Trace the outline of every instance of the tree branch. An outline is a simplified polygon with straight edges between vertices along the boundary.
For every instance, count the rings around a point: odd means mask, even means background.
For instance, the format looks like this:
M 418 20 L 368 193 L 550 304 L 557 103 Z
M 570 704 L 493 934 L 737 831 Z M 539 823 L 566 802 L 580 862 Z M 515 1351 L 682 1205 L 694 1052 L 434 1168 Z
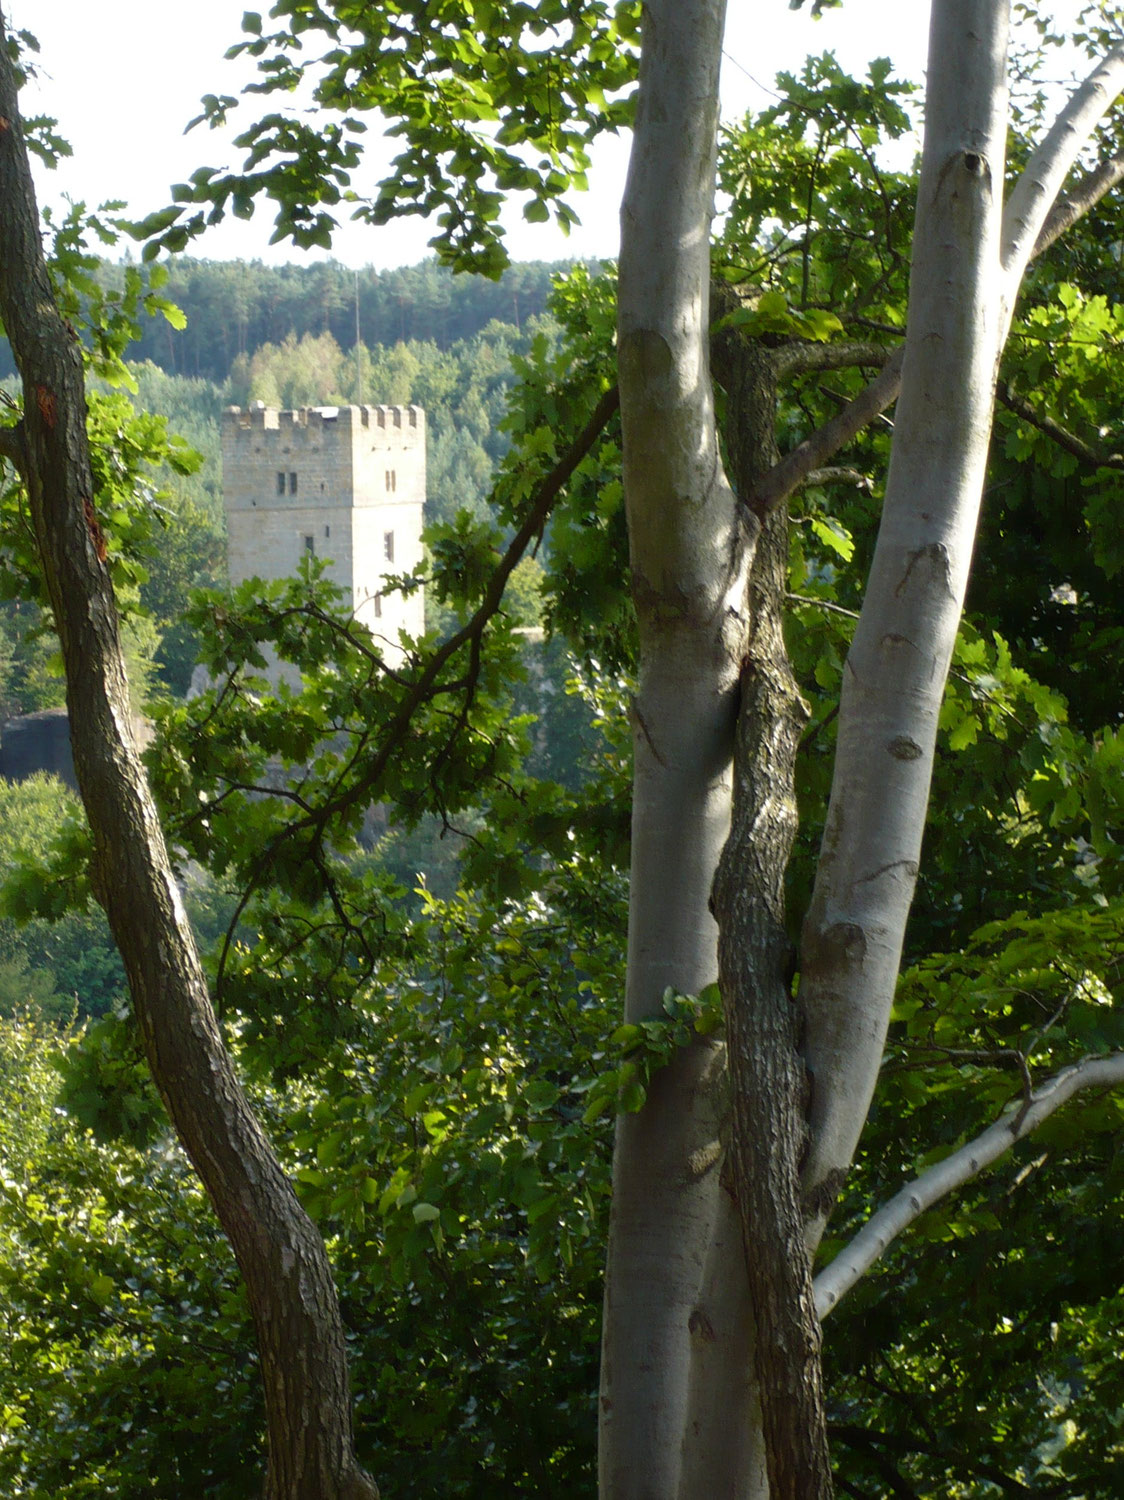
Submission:
M 869 491 L 871 487 L 871 478 L 854 467 L 841 466 L 813 470 L 806 475 L 804 483 L 809 485 L 848 484 Z
M 1001 382 L 997 387 L 997 398 L 1006 408 L 1047 436 L 1060 447 L 1091 466 L 1118 469 L 1124 469 L 1124 455 L 1104 452 L 1095 448 L 1050 417 L 1037 412 L 1030 402 L 1016 393 L 1009 382 Z
M 350 788 L 316 810 L 304 823 L 291 825 L 287 833 L 316 822 L 323 827 L 328 818 L 360 802 L 370 800 L 394 754 L 407 738 L 412 718 L 420 706 L 441 689 L 437 681 L 443 667 L 465 644 L 478 651 L 486 626 L 500 609 L 507 580 L 534 538 L 540 533 L 561 491 L 618 408 L 620 397 L 615 385 L 603 393 L 588 422 L 540 484 L 532 498 L 525 517 L 491 577 L 483 599 L 470 620 L 434 653 L 416 681 L 412 684 L 372 764 Z
M 264 846 L 251 868 L 227 927 L 218 967 L 217 998 L 221 1001 L 227 961 L 241 916 L 285 843 L 309 833 L 317 844 L 323 839 L 331 818 L 376 800 L 379 786 L 394 756 L 408 740 L 412 721 L 420 708 L 441 694 L 459 689 L 466 695 L 456 725 L 440 756 L 446 759 L 467 714 L 478 679 L 484 631 L 501 607 L 507 581 L 533 540 L 539 536 L 560 493 L 620 405 L 619 389 L 615 384 L 603 393 L 588 421 L 533 493 L 526 515 L 491 576 L 482 601 L 466 624 L 434 651 L 412 684 L 396 673 L 393 679 L 404 687 L 403 698 L 382 742 L 360 774 L 286 825 Z M 471 655 L 467 671 L 453 683 L 439 681 L 443 668 L 466 645 Z
M 1113 50 L 1073 95 L 1069 103 L 1031 159 L 1012 192 L 1005 211 L 1002 240 L 1008 285 L 1017 287 L 1027 262 L 1048 248 L 1068 228 L 1091 209 L 1124 175 L 1124 159 L 1116 156 L 1085 176 L 1063 202 L 1053 203 L 1077 153 L 1100 118 L 1124 86 L 1124 45 Z M 821 466 L 895 401 L 900 388 L 903 348 L 888 358 L 880 375 L 832 420 L 805 439 L 760 480 L 746 501 L 759 516 L 788 499 L 806 480 L 807 472 Z
M 756 514 L 763 515 L 789 498 L 806 481 L 809 473 L 822 466 L 896 400 L 900 387 L 904 349 L 903 345 L 889 355 L 880 374 L 852 401 L 830 421 L 819 428 L 783 458 L 755 485 L 752 494 L 745 498 Z
M 1026 267 L 1034 253 L 1065 180 L 1099 120 L 1124 88 L 1124 43 L 1112 49 L 1077 88 L 1033 154 L 1010 193 L 1004 213 L 1001 259 L 1006 280 L 1005 295 L 1009 318 Z
M 1047 217 L 1034 246 L 1034 256 L 1038 257 L 1124 178 L 1124 153 L 1120 153 L 1101 163 L 1078 182 L 1071 191 L 1058 198 Z
M 782 345 L 771 353 L 778 380 L 783 380 L 802 373 L 865 366 L 882 367 L 894 351 L 884 344 L 861 340 L 844 340 L 835 342 L 795 341 Z
M 887 1493 L 899 1500 L 920 1500 L 919 1492 L 905 1478 L 884 1450 L 885 1444 L 864 1429 L 855 1424 L 830 1423 L 829 1434 L 834 1438 L 839 1438 L 853 1449 L 861 1450 L 878 1473 L 880 1480 L 888 1486 Z M 860 1495 L 861 1491 L 853 1490 L 853 1494 Z
M 1008 1107 L 1003 1116 L 974 1139 L 917 1177 L 874 1214 L 849 1244 L 816 1278 L 814 1283 L 817 1311 L 822 1320 L 885 1252 L 891 1243 L 927 1209 L 974 1178 L 1083 1090 L 1096 1087 L 1111 1088 L 1124 1082 L 1124 1051 L 1104 1057 L 1087 1059 L 1059 1072 L 1024 1099 Z

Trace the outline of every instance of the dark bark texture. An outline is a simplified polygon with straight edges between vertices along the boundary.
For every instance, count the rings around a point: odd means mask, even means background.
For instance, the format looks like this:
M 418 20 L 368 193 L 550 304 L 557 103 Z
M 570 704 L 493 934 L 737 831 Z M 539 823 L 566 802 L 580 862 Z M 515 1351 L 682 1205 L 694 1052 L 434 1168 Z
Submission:
M 807 711 L 789 665 L 782 629 L 787 567 L 787 510 L 780 504 L 765 514 L 750 581 L 750 641 L 743 665 L 735 754 L 732 828 L 714 882 L 713 906 L 719 925 L 719 973 L 726 1018 L 733 1120 L 729 1167 L 743 1229 L 751 1304 L 756 1330 L 755 1353 L 771 1500 L 827 1500 L 833 1493 L 823 1402 L 820 1342 L 800 1197 L 799 1170 L 804 1143 L 807 1088 L 790 980 L 792 953 L 784 922 L 784 878 L 797 823 L 793 766 Z M 727 389 L 730 470 L 739 494 L 751 494 L 754 481 L 775 464 L 776 374 L 767 350 L 746 341 L 723 339 L 716 353 L 716 369 Z
M 247 1284 L 261 1355 L 269 1440 L 266 1500 L 376 1500 L 377 1488 L 354 1460 L 345 1344 L 335 1289 L 322 1241 L 303 1211 L 240 1087 L 221 1038 L 133 736 L 106 545 L 96 514 L 87 439 L 83 365 L 76 336 L 59 315 L 42 255 L 39 222 L 16 96 L 16 80 L 0 15 L 0 309 L 24 387 L 23 470 L 45 578 L 63 650 L 76 775 L 93 836 L 95 885 L 124 961 L 145 1054 L 169 1115 L 212 1200 Z

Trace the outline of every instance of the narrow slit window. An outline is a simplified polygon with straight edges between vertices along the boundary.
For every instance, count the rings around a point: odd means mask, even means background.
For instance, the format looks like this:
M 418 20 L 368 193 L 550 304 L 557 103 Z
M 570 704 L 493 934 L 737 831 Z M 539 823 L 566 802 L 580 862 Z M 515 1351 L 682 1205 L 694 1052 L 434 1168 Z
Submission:
M 394 562 L 394 531 L 388 531 L 384 533 L 384 556 L 387 561 Z
M 382 615 L 382 598 L 381 594 L 375 594 L 373 601 L 375 618 L 381 619 Z
M 294 472 L 290 472 L 288 478 L 288 487 L 290 495 L 296 495 L 298 488 L 298 475 Z
M 276 476 L 277 482 L 277 494 L 284 495 L 286 491 L 286 477 L 284 471 L 278 471 Z
M 303 540 L 303 549 L 306 554 L 315 555 L 314 535 L 304 535 Z

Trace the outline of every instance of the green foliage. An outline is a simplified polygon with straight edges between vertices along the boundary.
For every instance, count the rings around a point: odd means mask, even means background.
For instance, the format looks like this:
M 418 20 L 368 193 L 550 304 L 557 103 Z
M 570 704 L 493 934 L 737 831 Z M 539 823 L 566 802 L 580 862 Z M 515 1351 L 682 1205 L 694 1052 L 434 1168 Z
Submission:
M 1081 1096 L 982 1179 L 930 1211 L 844 1304 L 838 1329 L 828 1326 L 846 1432 L 846 1472 L 859 1483 L 875 1483 L 888 1465 L 921 1496 L 983 1496 L 1016 1482 L 1035 1490 L 1111 1498 L 1121 1480 L 1118 1413 L 1124 1392 L 1119 1365 L 1102 1341 L 1119 1309 L 1119 1282 L 1110 1269 L 1123 1184 L 1117 1155 L 1123 1107 L 1117 1095 Z M 1074 907 L 1037 916 L 1017 912 L 979 928 L 961 952 L 926 959 L 902 977 L 877 1111 L 862 1159 L 862 1191 L 849 1197 L 835 1243 L 855 1226 L 864 1199 L 887 1197 L 903 1180 L 962 1144 L 1064 1063 L 1121 1044 L 1119 1013 L 1124 930 L 1118 902 L 1104 908 Z M 863 1428 L 852 1419 L 861 1404 Z
M 228 389 L 236 405 L 258 400 L 286 409 L 303 405 L 366 402 L 421 405 L 427 413 L 427 519 L 449 523 L 461 509 L 483 518 L 495 464 L 509 447 L 503 424 L 515 376 L 513 363 L 540 336 L 551 342 L 551 323 L 540 318 L 527 319 L 522 332 L 510 324 L 490 322 L 477 334 L 443 349 L 434 341 L 353 347 L 345 353 L 330 334 L 286 337 L 280 344 L 265 343 L 250 356 L 235 360 Z
M 854 320 L 875 333 L 881 324 L 904 327 L 904 281 L 913 212 L 913 180 L 909 174 L 887 171 L 878 154 L 885 141 L 899 139 L 913 124 L 901 101 L 911 95 L 913 86 L 891 78 L 887 59 L 872 62 L 865 82 L 849 78 L 830 54 L 808 59 L 799 76 L 781 74 L 777 80 L 779 103 L 727 130 L 719 165 L 720 186 L 731 199 L 720 246 L 728 277 L 762 287 L 754 309 L 744 315 L 751 331 L 823 340 Z
M 411 903 L 360 849 L 344 771 L 357 746 L 321 744 L 327 722 L 347 735 L 332 706 L 351 702 L 357 675 L 371 670 L 362 642 L 330 614 L 330 595 L 311 573 L 266 601 L 233 600 L 214 635 L 224 635 L 228 679 L 212 698 L 183 709 L 208 727 L 204 738 L 182 717 L 159 751 L 158 786 L 180 796 L 177 842 L 244 884 L 272 840 L 272 856 L 226 955 L 220 992 L 229 1032 L 301 1192 L 333 1246 L 348 1325 L 364 1331 L 353 1351 L 361 1449 L 399 1494 L 479 1495 L 483 1488 L 568 1490 L 591 1482 L 603 1229 L 608 1190 L 609 1120 L 584 1119 L 593 1090 L 615 1090 L 623 1046 L 604 1042 L 623 977 L 625 883 L 611 856 L 628 850 L 588 808 L 621 800 L 628 769 L 617 748 L 628 735 L 604 683 L 599 707 L 614 718 L 611 741 L 586 763 L 595 785 L 580 802 L 522 780 L 514 761 L 492 780 L 478 767 L 470 782 L 484 804 L 471 841 L 473 882 L 443 901 L 424 889 Z M 105 1239 L 83 1284 L 75 1258 L 40 1265 L 56 1200 L 85 1204 L 65 1173 L 36 1219 L 16 1219 L 12 1254 L 24 1291 L 15 1300 L 44 1338 L 11 1375 L 26 1428 L 57 1429 L 65 1379 L 40 1379 L 37 1362 L 54 1358 L 64 1373 L 80 1362 L 66 1449 L 12 1448 L 33 1479 L 67 1496 L 82 1474 L 139 1496 L 141 1466 L 163 1458 L 186 1492 L 238 1493 L 245 1467 L 217 1465 L 241 1439 L 249 1466 L 260 1413 L 230 1369 L 245 1341 L 244 1314 L 223 1270 L 192 1284 L 210 1229 L 180 1263 L 175 1246 L 200 1228 L 192 1206 L 168 1195 L 159 1117 L 129 1029 L 113 1016 L 88 1031 L 64 1063 L 66 1122 L 82 1122 L 103 1144 L 82 1146 L 87 1197 L 100 1183 L 98 1162 L 112 1163 L 116 1187 L 112 1234 L 103 1235 L 100 1205 L 76 1209 L 73 1246 L 88 1234 Z M 289 753 L 317 766 L 302 795 L 330 788 L 318 810 L 324 833 L 310 864 L 275 840 L 293 821 L 278 765 Z M 273 700 L 233 656 L 260 653 L 267 637 L 302 653 L 304 687 Z M 392 775 L 394 815 L 413 820 L 419 783 L 450 807 L 464 772 L 437 760 Z M 512 661 L 502 629 L 468 715 L 463 756 L 486 725 L 495 751 L 499 721 L 487 699 L 505 692 Z M 192 1382 L 213 1377 L 212 1359 L 184 1364 L 185 1343 L 214 1349 L 225 1381 L 223 1434 L 199 1430 L 189 1414 L 205 1409 Z M 86 1310 L 94 1298 L 104 1310 L 82 1337 L 39 1313 L 49 1298 Z M 150 1236 L 159 1237 L 176 1263 L 136 1270 Z M 666 1053 L 672 1034 L 657 1026 L 648 1065 Z M 111 1335 L 121 1324 L 138 1336 L 143 1356 Z M 434 748 L 449 743 L 440 714 L 431 724 Z M 148 1216 L 135 1241 L 128 1200 Z M 272 765 L 254 798 L 237 792 Z M 672 998 L 679 1032 L 694 1011 Z M 206 764 L 190 768 L 183 753 L 206 750 Z M 132 1422 L 144 1424 L 134 1455 L 128 1440 Z M 522 840 L 529 832 L 540 852 L 530 863 Z M 139 1306 L 134 1282 L 154 1292 Z M 426 736 L 410 743 L 426 759 Z
M 635 1113 L 644 1107 L 651 1079 L 696 1035 L 706 1035 L 721 1030 L 723 1023 L 723 1011 L 717 985 L 712 985 L 696 998 L 680 996 L 670 989 L 665 992 L 662 1003 L 663 1015 L 619 1026 L 609 1035 L 607 1049 L 613 1064 L 600 1074 L 589 1090 L 583 1121 L 591 1123 L 604 1113 Z
M 594 1425 L 590 1394 L 597 1364 L 602 1237 L 608 1190 L 609 1136 L 581 1118 L 585 1092 L 600 1066 L 605 1004 L 620 982 L 622 889 L 581 856 L 554 871 L 548 893 L 522 909 L 461 894 L 447 903 L 428 896 L 412 931 L 410 966 L 388 965 L 363 995 L 364 1027 L 290 1116 L 301 1196 L 337 1242 L 346 1313 L 367 1330 L 356 1369 L 361 1431 L 388 1484 L 405 1495 L 521 1492 L 533 1485 L 550 1493 L 590 1484 Z
M 7 1496 L 67 1500 L 110 1492 L 125 1498 L 151 1494 L 154 1474 L 169 1494 L 210 1494 L 232 1500 L 250 1493 L 260 1468 L 258 1397 L 248 1313 L 227 1246 L 202 1202 L 194 1177 L 178 1154 L 166 1146 L 142 1154 L 120 1143 L 100 1147 L 56 1104 L 58 1055 L 74 1043 L 24 1020 L 0 1021 L 0 1297 L 5 1357 L 0 1368 L 0 1485 Z M 216 1395 L 222 1400 L 224 1421 L 214 1421 Z
M 85 336 L 87 361 L 90 369 L 110 385 L 131 388 L 133 382 L 124 362 L 125 351 L 139 333 L 141 316 L 161 316 L 173 329 L 185 326 L 182 311 L 160 293 L 168 273 L 160 265 L 144 268 L 126 262 L 119 285 L 107 286 L 99 273 L 102 253 L 118 241 L 126 222 L 115 216 L 124 205 L 110 202 L 91 212 L 84 203 L 70 203 L 60 222 L 54 223 L 49 209 L 44 212 L 44 221 L 53 232 L 50 260 L 53 288 L 61 314 Z M 100 252 L 90 247 L 91 236 L 101 248 Z
M 635 76 L 639 5 L 594 0 L 579 7 L 557 0 L 502 5 L 480 0 L 469 6 L 447 0 L 378 7 L 342 0 L 320 5 L 304 0 L 280 0 L 267 19 L 281 24 L 271 32 L 254 11 L 243 15 L 244 40 L 229 51 L 257 58 L 260 77 L 246 93 L 290 95 L 299 86 L 312 92 L 315 121 L 282 110 L 263 116 L 236 139 L 248 155 L 237 175 L 203 166 L 172 191 L 173 205 L 134 227 L 148 261 L 162 249 L 181 250 L 206 226 L 226 216 L 250 217 L 260 195 L 276 204 L 274 242 L 290 238 L 297 246 L 330 246 L 341 204 L 357 219 L 382 225 L 401 215 L 423 214 L 438 226 L 430 245 L 451 266 L 498 276 L 508 263 L 498 218 L 504 199 L 525 194 L 524 217 L 533 223 L 553 217 L 563 229 L 578 221 L 569 196 L 584 187 L 591 140 L 630 121 L 632 104 L 622 95 Z M 351 185 L 363 158 L 364 116 L 372 113 L 392 123 L 386 134 L 405 143 L 372 197 L 361 197 Z M 229 96 L 207 95 L 200 120 L 224 126 L 240 102 Z M 328 45 L 317 58 L 307 55 L 309 42 Z
M 81 813 L 76 797 L 52 777 L 39 775 L 20 783 L 0 782 L 0 1016 L 11 1017 L 26 1013 L 45 1020 L 68 1021 L 77 1016 L 98 1016 L 121 1004 L 126 990 L 123 970 L 102 911 L 92 907 L 82 873 L 85 865 Z
M 88 427 L 94 488 L 93 501 L 123 619 L 122 634 L 134 710 L 141 711 L 151 685 L 161 636 L 146 607 L 147 600 L 172 611 L 182 604 L 183 582 L 178 600 L 173 579 L 177 559 L 213 557 L 213 547 L 184 532 L 186 514 L 167 509 L 170 492 L 159 485 L 159 475 L 176 475 L 182 480 L 194 474 L 203 460 L 182 439 L 169 434 L 166 417 L 136 409 L 125 394 L 90 391 Z M 8 713 L 57 706 L 62 702 L 61 664 L 57 663 L 52 620 L 40 572 L 37 544 L 29 524 L 22 483 L 0 476 L 0 546 L 10 565 L 0 573 L 0 624 L 5 650 L 0 659 L 0 700 Z M 161 532 L 179 529 L 183 552 L 167 546 Z M 159 558 L 159 584 L 149 591 L 149 562 Z
M 566 267 L 539 262 L 513 263 L 498 282 L 457 275 L 433 260 L 384 272 L 369 267 L 356 271 L 334 262 L 274 266 L 256 262 L 211 262 L 177 255 L 160 264 L 168 277 L 161 290 L 184 312 L 185 327 L 173 328 L 162 315 L 139 314 L 140 334 L 129 350 L 134 363 L 151 362 L 169 374 L 224 383 L 239 359 L 246 359 L 264 345 L 329 333 L 345 351 L 354 346 L 357 319 L 364 342 L 391 347 L 398 343 L 435 342 L 441 350 L 477 335 L 493 320 L 520 326 L 529 318 L 543 314 L 553 278 Z M 101 259 L 95 273 L 111 295 L 123 291 L 124 266 Z M 15 368 L 4 360 L 5 346 L 0 343 L 0 374 Z M 176 414 L 175 428 L 194 439 Z M 173 416 L 169 405 L 154 408 Z

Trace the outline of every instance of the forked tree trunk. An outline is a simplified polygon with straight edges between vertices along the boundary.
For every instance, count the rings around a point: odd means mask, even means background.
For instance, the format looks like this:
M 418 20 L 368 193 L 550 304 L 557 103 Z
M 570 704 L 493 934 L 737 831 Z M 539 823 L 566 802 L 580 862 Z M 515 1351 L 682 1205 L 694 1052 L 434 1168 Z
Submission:
M 746 1252 L 739 1268 L 727 1192 L 707 1200 L 690 1169 L 718 1158 L 698 1089 L 699 1059 L 682 1058 L 657 1085 L 648 1109 L 619 1128 L 607 1308 L 602 1497 L 792 1500 L 830 1494 L 808 1257 L 853 1155 L 876 1080 L 919 857 L 939 708 L 961 610 L 985 469 L 997 362 L 1020 274 L 1077 148 L 1113 96 L 1122 64 L 1115 54 L 1085 84 L 1015 189 L 1000 250 L 1006 114 L 1007 0 L 934 0 L 927 117 L 903 383 L 884 515 L 864 612 L 846 668 L 835 779 L 817 886 L 805 926 L 799 1025 L 784 980 L 782 877 L 792 831 L 791 770 L 802 714 L 779 634 L 785 548 L 779 519 L 736 517 L 715 449 L 706 368 L 702 243 L 711 193 L 708 94 L 716 79 L 721 6 L 653 4 L 647 8 L 639 115 L 622 231 L 620 357 L 628 509 L 642 659 L 637 715 L 629 1015 L 652 1013 L 663 984 L 696 991 L 711 975 L 710 932 L 700 914 L 706 862 L 726 813 L 728 734 L 722 712 L 735 652 L 744 656 L 734 826 L 715 888 L 734 1092 L 732 1164 Z M 748 494 L 768 461 L 764 454 L 738 457 L 734 467 Z M 805 1106 L 812 1126 L 801 1196 L 796 1189 Z M 708 1256 L 699 1255 L 707 1220 L 713 1225 Z M 809 1071 L 797 1060 L 801 1023 Z
M 0 19 L 0 311 L 25 390 L 21 461 L 44 574 L 63 651 L 75 770 L 94 841 L 94 881 L 126 968 L 136 1019 L 152 1075 L 182 1142 L 208 1191 L 246 1281 L 260 1351 L 269 1439 L 266 1500 L 375 1500 L 378 1491 L 354 1460 L 345 1342 L 333 1280 L 322 1241 L 301 1207 L 240 1087 L 220 1035 L 130 726 L 127 689 L 104 538 L 97 520 L 87 438 L 83 366 L 76 336 L 59 315 L 41 252 L 40 228 L 3 23 Z

